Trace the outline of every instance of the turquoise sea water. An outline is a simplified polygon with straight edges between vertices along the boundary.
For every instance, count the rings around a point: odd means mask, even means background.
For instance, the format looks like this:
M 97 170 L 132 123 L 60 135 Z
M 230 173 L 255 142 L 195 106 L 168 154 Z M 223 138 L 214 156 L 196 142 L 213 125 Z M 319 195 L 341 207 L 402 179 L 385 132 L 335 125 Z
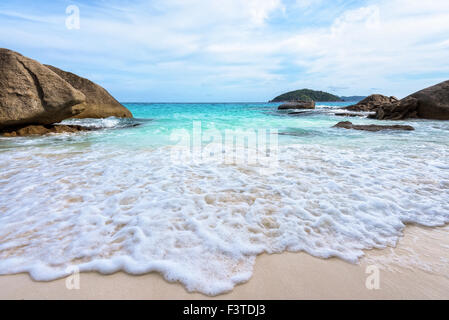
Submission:
M 409 132 L 369 132 L 332 128 L 339 121 L 358 123 L 381 123 L 367 118 L 335 116 L 336 110 L 351 103 L 320 103 L 315 110 L 295 115 L 277 111 L 278 104 L 262 103 L 161 104 L 125 103 L 136 119 L 67 120 L 68 123 L 97 127 L 98 131 L 40 137 L 0 138 L 0 274 L 28 272 L 37 280 L 49 280 L 68 275 L 67 267 L 74 265 L 85 271 L 91 270 L 109 273 L 122 270 L 135 275 L 158 270 L 168 281 L 180 281 L 189 290 L 213 295 L 231 290 L 236 284 L 247 281 L 251 276 L 256 256 L 264 252 L 303 251 L 321 258 L 336 257 L 355 263 L 369 249 L 396 245 L 408 223 L 434 227 L 449 223 L 449 122 L 414 120 L 393 123 L 410 124 L 417 130 Z M 239 135 L 263 132 L 267 142 L 268 163 L 249 162 L 249 150 L 257 148 L 248 141 L 232 150 L 223 148 L 222 140 L 231 130 L 237 142 Z M 177 147 L 190 144 L 194 153 L 194 139 L 211 155 L 223 155 L 245 148 L 247 158 L 236 155 L 230 163 L 219 157 L 207 157 L 198 161 L 178 153 Z M 193 134 L 195 126 L 203 131 L 199 138 Z
M 280 143 L 346 144 L 351 143 L 379 143 L 386 147 L 399 141 L 406 143 L 411 139 L 416 142 L 418 138 L 426 142 L 433 142 L 448 145 L 449 141 L 449 127 L 445 122 L 437 121 L 396 121 L 395 124 L 411 124 L 418 130 L 412 135 L 408 132 L 390 132 L 371 133 L 342 130 L 331 127 L 341 121 L 350 121 L 356 124 L 382 124 L 383 122 L 364 118 L 335 116 L 336 109 L 353 104 L 349 102 L 327 102 L 317 104 L 317 111 L 307 112 L 303 115 L 288 115 L 289 111 L 277 111 L 278 103 L 249 103 L 177 104 L 125 104 L 133 113 L 136 118 L 143 119 L 152 119 L 142 128 L 132 133 L 136 135 L 155 138 L 153 143 L 174 143 L 165 139 L 175 130 L 181 128 L 192 131 L 193 121 L 200 121 L 203 129 L 216 128 L 222 132 L 227 129 L 237 129 L 250 130 L 255 129 L 278 130 L 282 135 Z
M 106 130 L 74 139 L 62 139 L 63 143 L 92 142 L 119 144 L 123 147 L 132 147 L 172 145 L 176 142 L 170 139 L 170 135 L 175 131 L 181 129 L 192 131 L 194 122 L 200 122 L 202 130 L 217 129 L 222 133 L 226 130 L 257 130 L 261 129 L 272 130 L 277 130 L 281 135 L 279 143 L 347 144 L 348 142 L 355 143 L 384 143 L 385 147 L 400 141 L 407 142 L 411 136 L 414 142 L 421 139 L 425 142 L 432 142 L 446 144 L 449 136 L 447 125 L 443 122 L 435 121 L 395 121 L 399 124 L 412 124 L 418 130 L 411 135 L 409 132 L 390 132 L 371 133 L 342 130 L 331 127 L 340 121 L 350 121 L 357 124 L 382 123 L 378 121 L 357 117 L 343 117 L 334 115 L 336 109 L 353 103 L 347 102 L 318 103 L 317 110 L 300 115 L 288 115 L 289 111 L 277 111 L 277 103 L 206 103 L 124 103 L 132 112 L 136 120 L 124 120 L 112 119 L 98 120 L 64 121 L 68 123 L 86 124 L 105 129 Z M 62 140 L 55 136 L 51 139 L 32 138 L 19 140 L 3 139 L 0 147 L 16 146 L 22 144 L 42 143 Z M 138 124 L 138 127 L 131 127 Z

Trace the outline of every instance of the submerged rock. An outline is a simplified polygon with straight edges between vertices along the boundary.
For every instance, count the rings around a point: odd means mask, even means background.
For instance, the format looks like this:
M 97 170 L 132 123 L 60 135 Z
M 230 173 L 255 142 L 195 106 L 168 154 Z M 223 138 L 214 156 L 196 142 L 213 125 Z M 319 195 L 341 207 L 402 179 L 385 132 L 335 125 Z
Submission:
M 78 119 L 89 118 L 106 118 L 110 117 L 125 118 L 132 118 L 133 116 L 131 112 L 114 98 L 102 87 L 89 80 L 76 75 L 77 74 L 70 73 L 49 65 L 45 65 L 50 69 L 86 96 L 86 101 L 81 106 L 85 110 L 73 118 L 80 118 Z
M 308 136 L 311 134 L 305 131 L 300 131 L 298 132 L 282 132 L 278 133 L 278 135 L 283 136 L 290 136 L 299 137 Z
M 0 129 L 17 126 L 24 126 L 30 124 L 47 124 L 56 123 L 79 114 L 85 110 L 82 104 L 86 99 L 85 95 L 71 86 L 71 85 L 45 66 L 36 61 L 10 50 L 0 48 Z
M 343 113 L 339 112 L 341 113 L 337 113 L 333 114 L 336 116 L 347 117 L 365 117 L 365 114 L 357 113 Z
M 19 129 L 7 131 L 2 134 L 2 136 L 7 137 L 16 137 L 36 135 L 43 135 L 53 133 L 74 133 L 82 131 L 92 131 L 98 129 L 76 125 L 31 125 Z
M 436 85 L 414 93 L 398 102 L 385 104 L 380 106 L 373 117 L 374 118 L 382 120 L 398 120 L 410 118 L 415 118 L 439 120 L 449 120 L 449 80 Z
M 288 111 L 287 115 L 292 116 L 307 115 L 314 114 L 314 111 L 310 111 L 306 109 L 306 110 L 301 111 L 289 112 Z
M 374 94 L 369 96 L 358 103 L 354 105 L 343 108 L 352 111 L 359 111 L 366 112 L 375 111 L 381 106 L 387 103 L 392 103 L 398 101 L 398 99 L 397 98 L 393 96 L 389 97 L 378 94 Z
M 399 130 L 412 131 L 415 129 L 411 126 L 407 125 L 376 125 L 372 124 L 368 125 L 355 125 L 348 121 L 343 121 L 345 122 L 340 122 L 333 127 L 339 128 L 350 129 L 358 130 L 369 131 L 375 132 L 383 130 Z
M 299 109 L 315 109 L 315 102 L 313 101 L 308 102 L 306 101 L 291 101 L 293 102 L 288 102 L 283 104 L 278 107 L 278 110 Z

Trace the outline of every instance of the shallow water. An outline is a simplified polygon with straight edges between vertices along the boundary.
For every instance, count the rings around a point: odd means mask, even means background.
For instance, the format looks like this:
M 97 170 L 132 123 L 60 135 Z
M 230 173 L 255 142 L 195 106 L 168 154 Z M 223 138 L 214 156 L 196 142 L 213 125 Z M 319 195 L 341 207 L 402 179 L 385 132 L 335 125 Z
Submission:
M 137 120 L 73 120 L 68 122 L 104 128 L 98 131 L 68 135 L 22 138 L 0 138 L 0 274 L 27 272 L 36 280 L 50 280 L 70 274 L 69 266 L 76 265 L 83 271 L 115 272 L 121 269 L 134 275 L 158 270 L 168 281 L 181 281 L 188 290 L 214 295 L 227 291 L 250 278 L 256 256 L 262 252 L 303 251 L 324 258 L 335 256 L 356 263 L 366 249 L 395 246 L 406 224 L 440 226 L 449 222 L 449 123 L 440 121 L 406 121 L 417 129 L 412 132 L 366 132 L 332 128 L 337 122 L 347 120 L 357 123 L 377 123 L 364 118 L 346 118 L 334 116 L 332 112 L 346 103 L 329 103 L 308 114 L 291 116 L 276 110 L 276 104 L 126 104 Z M 223 144 L 230 135 L 236 142 L 229 148 Z M 239 137 L 257 137 L 257 144 L 248 139 L 239 144 Z M 260 137 L 267 141 L 267 148 L 260 148 Z M 199 140 L 204 142 L 195 150 Z

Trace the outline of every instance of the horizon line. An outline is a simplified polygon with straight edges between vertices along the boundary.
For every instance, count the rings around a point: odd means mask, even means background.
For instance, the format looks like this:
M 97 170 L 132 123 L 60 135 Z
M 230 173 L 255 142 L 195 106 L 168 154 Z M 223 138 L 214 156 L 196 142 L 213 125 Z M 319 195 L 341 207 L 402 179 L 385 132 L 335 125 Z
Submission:
M 119 101 L 119 103 L 124 104 L 244 104 L 257 103 L 259 104 L 264 103 L 269 104 L 282 103 L 284 102 L 275 102 L 267 101 L 269 102 L 259 101 L 252 101 L 242 102 L 244 101 L 224 102 L 215 101 L 213 102 L 153 102 L 147 101 L 149 102 L 137 102 L 123 101 Z M 331 103 L 352 102 L 356 101 L 358 100 L 348 101 L 314 101 L 317 103 Z

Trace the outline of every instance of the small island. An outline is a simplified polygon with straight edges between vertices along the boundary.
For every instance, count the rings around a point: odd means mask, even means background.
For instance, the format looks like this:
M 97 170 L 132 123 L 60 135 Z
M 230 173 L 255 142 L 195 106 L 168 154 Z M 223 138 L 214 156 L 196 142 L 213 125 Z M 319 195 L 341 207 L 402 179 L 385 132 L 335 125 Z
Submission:
M 278 96 L 269 102 L 283 102 L 300 101 L 309 102 L 313 101 L 318 102 L 342 102 L 343 100 L 339 97 L 329 93 L 321 91 L 317 91 L 308 89 L 303 89 L 299 90 L 293 91 Z

